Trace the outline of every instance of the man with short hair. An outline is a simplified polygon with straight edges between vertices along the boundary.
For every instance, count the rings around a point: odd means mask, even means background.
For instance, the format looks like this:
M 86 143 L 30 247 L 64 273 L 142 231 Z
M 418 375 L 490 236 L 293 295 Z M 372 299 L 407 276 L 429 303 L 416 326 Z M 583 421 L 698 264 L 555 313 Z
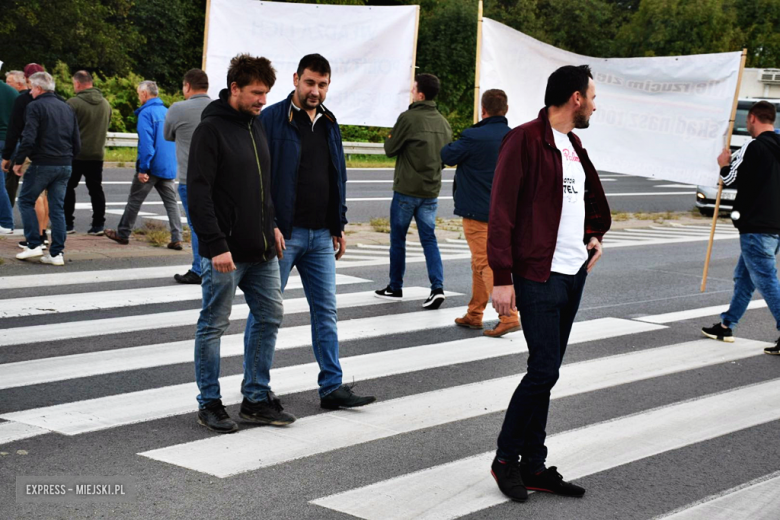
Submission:
M 701 333 L 710 338 L 728 342 L 734 342 L 732 326 L 736 325 L 745 313 L 756 289 L 760 292 L 775 319 L 777 330 L 780 330 L 780 283 L 777 277 L 776 258 L 780 248 L 780 136 L 775 131 L 776 109 L 774 105 L 766 101 L 759 101 L 750 108 L 747 117 L 747 129 L 752 139 L 744 144 L 732 163 L 730 151 L 725 148 L 717 160 L 721 170 L 720 174 L 726 187 L 738 183 L 738 190 L 731 215 L 735 226 L 739 230 L 741 254 L 734 272 L 734 292 L 728 309 L 712 327 L 704 327 Z M 764 349 L 765 354 L 780 355 L 780 338 L 775 345 Z
M 79 126 L 82 146 L 79 156 L 74 159 L 72 172 L 67 188 L 65 200 L 65 210 L 67 233 L 75 233 L 75 220 L 74 215 L 76 199 L 76 189 L 83 175 L 89 193 L 93 212 L 91 226 L 87 233 L 94 236 L 100 236 L 104 234 L 105 212 L 105 197 L 102 186 L 103 161 L 108 129 L 110 124 L 112 109 L 100 90 L 94 87 L 92 75 L 84 69 L 72 75 L 73 88 L 76 95 L 67 101 L 76 114 Z
M 397 157 L 395 168 L 393 188 L 394 193 L 390 211 L 391 236 L 390 257 L 390 278 L 388 287 L 375 291 L 377 297 L 396 300 L 402 299 L 405 267 L 405 252 L 406 236 L 413 217 L 416 222 L 425 257 L 429 280 L 431 284 L 431 293 L 422 305 L 424 309 L 434 310 L 439 308 L 445 298 L 443 287 L 443 267 L 435 233 L 436 215 L 441 184 L 442 165 L 440 150 L 452 140 L 452 131 L 448 122 L 438 111 L 434 100 L 440 89 L 440 80 L 432 74 L 417 74 L 411 93 L 413 101 L 408 110 L 401 114 L 384 144 L 385 151 L 388 157 Z
M 136 165 L 136 173 L 133 179 L 127 204 L 116 230 L 105 229 L 105 236 L 123 245 L 127 245 L 141 207 L 152 188 L 156 189 L 161 198 L 168 217 L 171 234 L 171 239 L 167 247 L 174 250 L 183 250 L 181 218 L 176 197 L 175 179 L 177 167 L 174 143 L 165 140 L 163 129 L 167 109 L 158 95 L 159 91 L 155 81 L 142 81 L 136 89 L 141 106 L 134 111 L 138 119 L 137 125 L 138 139 L 138 155 Z
M 166 140 L 175 142 L 177 159 L 179 184 L 178 191 L 190 230 L 193 259 L 191 268 L 183 275 L 175 274 L 174 278 L 178 283 L 189 284 L 201 284 L 201 260 L 198 250 L 198 238 L 193 228 L 189 211 L 187 187 L 187 173 L 192 135 L 196 127 L 200 124 L 203 111 L 212 101 L 207 93 L 209 85 L 207 73 L 199 69 L 191 69 L 184 76 L 182 90 L 185 100 L 173 104 L 166 115 L 164 127 L 164 135 Z
M 15 101 L 19 94 L 17 90 L 8 84 L 0 82 L 0 150 L 3 149 L 9 122 Z M 0 234 L 12 234 L 14 229 L 13 212 L 12 205 L 6 189 L 4 179 L 0 184 Z M 9 75 L 5 75 L 7 80 Z
M 80 153 L 80 136 L 75 114 L 54 92 L 55 82 L 49 73 L 39 72 L 30 76 L 32 102 L 25 110 L 25 124 L 18 150 L 15 157 L 16 165 L 12 168 L 15 175 L 22 177 L 24 161 L 29 157 L 32 162 L 26 173 L 19 197 L 19 208 L 22 218 L 27 245 L 17 258 L 23 260 L 42 257 L 41 263 L 58 266 L 64 266 L 63 252 L 66 236 L 64 205 L 65 190 L 71 173 L 73 157 Z M 51 241 L 49 254 L 43 256 L 43 242 L 35 209 L 36 200 L 46 189 L 51 221 Z
M 269 140 L 273 197 L 276 213 L 275 241 L 280 260 L 281 286 L 283 292 L 293 267 L 299 271 L 310 310 L 313 350 L 320 369 L 318 380 L 321 407 L 326 409 L 349 408 L 366 405 L 375 401 L 374 396 L 357 396 L 349 385 L 343 385 L 338 342 L 335 262 L 343 256 L 346 246 L 344 227 L 346 223 L 346 165 L 339 126 L 334 115 L 323 105 L 331 80 L 331 69 L 328 61 L 318 53 L 302 57 L 293 78 L 295 90 L 284 100 L 269 107 L 262 112 L 260 118 Z M 260 324 L 250 316 L 246 327 L 245 342 L 260 333 Z
M 21 92 L 28 89 L 27 82 L 23 71 L 15 70 L 5 73 L 6 83 L 13 88 L 18 92 Z
M 250 337 L 245 336 L 244 373 L 241 390 L 244 397 L 239 414 L 245 421 L 281 426 L 294 422 L 296 417 L 284 411 L 280 401 L 270 389 L 270 371 L 274 354 L 278 329 L 283 317 L 281 282 L 274 237 L 274 206 L 271 194 L 271 164 L 267 140 L 258 116 L 277 77 L 268 59 L 242 54 L 233 58 L 228 69 L 227 86 L 203 112 L 202 121 L 193 134 L 188 165 L 187 185 L 193 225 L 199 239 L 202 273 L 202 307 L 195 339 L 195 374 L 200 393 L 197 398 L 199 404 L 198 423 L 216 432 L 229 433 L 237 430 L 237 425 L 228 415 L 221 401 L 219 380 L 220 364 L 220 338 L 227 329 L 236 288 L 240 287 L 257 326 L 252 328 Z
M 453 188 L 455 214 L 463 218 L 463 230 L 472 255 L 472 295 L 466 315 L 455 319 L 456 325 L 476 329 L 483 329 L 482 318 L 493 288 L 493 274 L 488 264 L 487 253 L 488 222 L 491 191 L 499 149 L 504 137 L 510 130 L 505 116 L 508 110 L 506 94 L 502 90 L 493 89 L 483 92 L 481 103 L 481 121 L 472 127 L 463 131 L 460 139 L 445 146 L 441 151 L 442 162 L 449 165 L 457 165 Z M 485 330 L 483 334 L 490 337 L 499 337 L 521 329 L 517 312 L 513 310 L 510 314 L 499 316 L 499 322 L 493 330 Z
M 513 501 L 526 501 L 528 489 L 576 497 L 584 496 L 585 489 L 564 481 L 555 466 L 547 468 L 545 438 L 551 391 L 556 382 L 588 273 L 602 255 L 601 239 L 611 226 L 610 210 L 596 170 L 572 129 L 587 129 L 591 115 L 595 110 L 595 86 L 589 66 L 562 66 L 548 77 L 544 106 L 538 118 L 509 131 L 501 147 L 492 189 L 489 222 L 488 257 L 494 276 L 493 305 L 501 316 L 518 309 L 528 349 L 528 369 L 510 401 L 498 441 L 498 448 L 491 470 L 500 490 Z

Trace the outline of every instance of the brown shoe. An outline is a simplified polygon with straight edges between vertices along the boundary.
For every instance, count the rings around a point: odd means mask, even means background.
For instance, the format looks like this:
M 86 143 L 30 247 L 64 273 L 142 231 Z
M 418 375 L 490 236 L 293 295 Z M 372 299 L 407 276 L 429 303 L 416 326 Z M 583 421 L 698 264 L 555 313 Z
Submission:
M 468 314 L 464 316 L 456 319 L 455 318 L 455 322 L 458 326 L 465 327 L 472 329 L 483 329 L 483 325 L 481 320 L 477 320 L 477 318 L 470 317 Z
M 104 236 L 123 245 L 128 245 L 130 241 L 126 238 L 123 238 L 119 236 L 116 230 L 106 229 L 104 232 Z
M 169 249 L 180 251 L 183 250 L 182 242 L 181 241 L 177 241 L 173 242 L 172 240 L 167 246 L 168 250 Z
M 485 330 L 483 333 L 484 336 L 493 337 L 500 337 L 512 332 L 515 332 L 521 330 L 521 326 L 518 319 L 515 321 L 503 322 L 499 322 L 494 329 L 490 330 Z

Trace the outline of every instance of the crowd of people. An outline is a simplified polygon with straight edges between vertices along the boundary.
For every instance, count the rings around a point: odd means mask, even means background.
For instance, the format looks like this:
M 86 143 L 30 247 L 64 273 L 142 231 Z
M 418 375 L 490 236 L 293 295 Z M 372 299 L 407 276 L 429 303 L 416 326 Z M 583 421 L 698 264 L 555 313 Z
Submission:
M 239 428 L 222 403 L 219 380 L 221 336 L 226 332 L 237 288 L 241 289 L 250 310 L 244 333 L 244 368 L 239 415 L 246 422 L 286 427 L 296 420 L 271 389 L 270 372 L 284 311 L 283 294 L 293 267 L 297 268 L 310 309 L 312 350 L 318 365 L 319 404 L 325 409 L 356 408 L 375 402 L 375 396 L 360 396 L 344 382 L 339 353 L 335 263 L 347 249 L 346 164 L 337 117 L 323 105 L 332 79 L 329 61 L 318 53 L 303 56 L 292 78 L 292 91 L 284 100 L 264 108 L 277 74 L 269 59 L 242 54 L 231 59 L 225 86 L 214 101 L 208 96 L 209 78 L 201 69 L 188 70 L 183 79 L 184 100 L 165 107 L 152 80 L 138 84 L 138 158 L 127 204 L 117 229 L 105 229 L 105 200 L 101 186 L 104 147 L 111 109 L 85 70 L 73 74 L 75 97 L 65 102 L 55 94 L 53 78 L 36 63 L 9 73 L 0 88 L 0 133 L 6 182 L 0 189 L 0 233 L 13 232 L 13 205 L 20 176 L 25 178 L 18 199 L 26 238 L 20 259 L 41 258 L 41 262 L 62 266 L 65 238 L 74 228 L 75 186 L 85 176 L 93 207 L 92 233 L 126 245 L 142 204 L 153 187 L 163 199 L 171 229 L 170 249 L 182 250 L 182 231 L 175 186 L 192 232 L 193 264 L 176 282 L 202 285 L 202 305 L 195 336 L 195 377 L 199 391 L 197 421 L 215 433 L 232 433 Z M 522 329 L 529 349 L 528 369 L 509 402 L 491 470 L 500 490 L 512 500 L 525 501 L 530 489 L 581 498 L 586 490 L 563 479 L 555 466 L 547 467 L 546 429 L 551 391 L 556 383 L 588 275 L 602 256 L 602 239 L 611 226 L 610 209 L 596 169 L 573 130 L 588 128 L 595 106 L 596 86 L 588 66 L 563 66 L 549 76 L 543 106 L 537 118 L 510 130 L 506 117 L 509 99 L 501 89 L 486 90 L 481 99 L 481 120 L 453 142 L 451 127 L 435 107 L 441 81 L 431 73 L 415 75 L 410 108 L 400 115 L 384 145 L 387 156 L 396 158 L 390 219 L 390 261 L 388 286 L 375 291 L 377 298 L 402 299 L 407 231 L 414 218 L 423 248 L 431 292 L 421 307 L 434 311 L 445 301 L 444 272 L 435 234 L 437 208 L 444 164 L 456 165 L 454 200 L 472 256 L 472 294 L 466 315 L 455 319 L 455 325 L 482 330 L 484 311 L 491 297 L 500 321 L 486 336 L 497 337 Z M 735 274 L 735 291 L 729 311 L 702 333 L 716 340 L 733 341 L 732 327 L 740 320 L 756 287 L 762 292 L 780 328 L 780 289 L 774 260 L 780 248 L 780 138 L 774 132 L 775 106 L 761 101 L 749 110 L 748 129 L 753 138 L 732 163 L 727 150 L 718 159 L 727 185 L 741 179 L 733 218 L 740 233 L 742 253 Z M 48 255 L 43 256 L 47 218 L 52 225 Z M 766 353 L 780 354 L 780 341 Z

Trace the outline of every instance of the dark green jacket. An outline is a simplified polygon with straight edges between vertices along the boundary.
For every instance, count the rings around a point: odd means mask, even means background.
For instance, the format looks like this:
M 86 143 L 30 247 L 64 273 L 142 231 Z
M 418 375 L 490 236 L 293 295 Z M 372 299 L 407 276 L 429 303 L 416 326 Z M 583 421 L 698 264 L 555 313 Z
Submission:
M 99 89 L 93 87 L 84 90 L 67 100 L 68 105 L 75 111 L 78 122 L 82 147 L 80 154 L 74 159 L 83 160 L 103 161 L 105 145 L 112 112 L 111 108 Z
M 7 130 L 15 100 L 19 95 L 16 89 L 0 81 L 0 141 L 5 141 Z
M 404 195 L 422 198 L 437 198 L 441 188 L 442 161 L 440 154 L 441 149 L 452 141 L 452 131 L 448 121 L 437 111 L 435 101 L 419 101 L 411 104 L 408 110 L 400 115 L 384 146 L 387 157 L 397 157 L 394 178 L 393 190 Z

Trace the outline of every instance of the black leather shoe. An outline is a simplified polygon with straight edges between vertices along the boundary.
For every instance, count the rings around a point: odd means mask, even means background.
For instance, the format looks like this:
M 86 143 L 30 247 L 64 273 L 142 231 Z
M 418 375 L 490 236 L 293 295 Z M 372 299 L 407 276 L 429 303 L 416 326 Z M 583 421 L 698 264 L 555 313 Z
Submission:
M 553 466 L 535 474 L 530 472 L 522 471 L 522 477 L 527 489 L 536 491 L 545 492 L 571 497 L 582 497 L 585 493 L 585 489 L 574 484 L 564 481 L 562 475 L 557 471 L 557 467 Z
M 238 425 L 229 416 L 220 399 L 207 403 L 204 408 L 198 410 L 198 423 L 213 431 L 220 433 L 231 433 L 238 430 Z
M 249 422 L 279 426 L 285 426 L 290 424 L 297 420 L 295 416 L 284 411 L 280 401 L 273 392 L 268 392 L 267 400 L 255 403 L 250 401 L 246 398 L 243 400 L 239 414 L 241 418 Z
M 321 407 L 325 409 L 329 409 L 333 410 L 341 408 L 350 408 L 363 406 L 375 402 L 376 398 L 373 396 L 357 396 L 352 390 L 352 386 L 342 385 L 341 387 L 321 398 Z
M 525 502 L 528 497 L 528 493 L 522 478 L 519 463 L 506 461 L 506 462 L 499 461 L 497 457 L 493 461 L 491 468 L 491 473 L 496 481 L 501 492 L 512 500 L 519 502 Z
M 200 285 L 202 281 L 202 277 L 197 274 L 191 270 L 188 270 L 184 275 L 175 274 L 174 277 L 175 281 L 182 284 L 193 284 Z

